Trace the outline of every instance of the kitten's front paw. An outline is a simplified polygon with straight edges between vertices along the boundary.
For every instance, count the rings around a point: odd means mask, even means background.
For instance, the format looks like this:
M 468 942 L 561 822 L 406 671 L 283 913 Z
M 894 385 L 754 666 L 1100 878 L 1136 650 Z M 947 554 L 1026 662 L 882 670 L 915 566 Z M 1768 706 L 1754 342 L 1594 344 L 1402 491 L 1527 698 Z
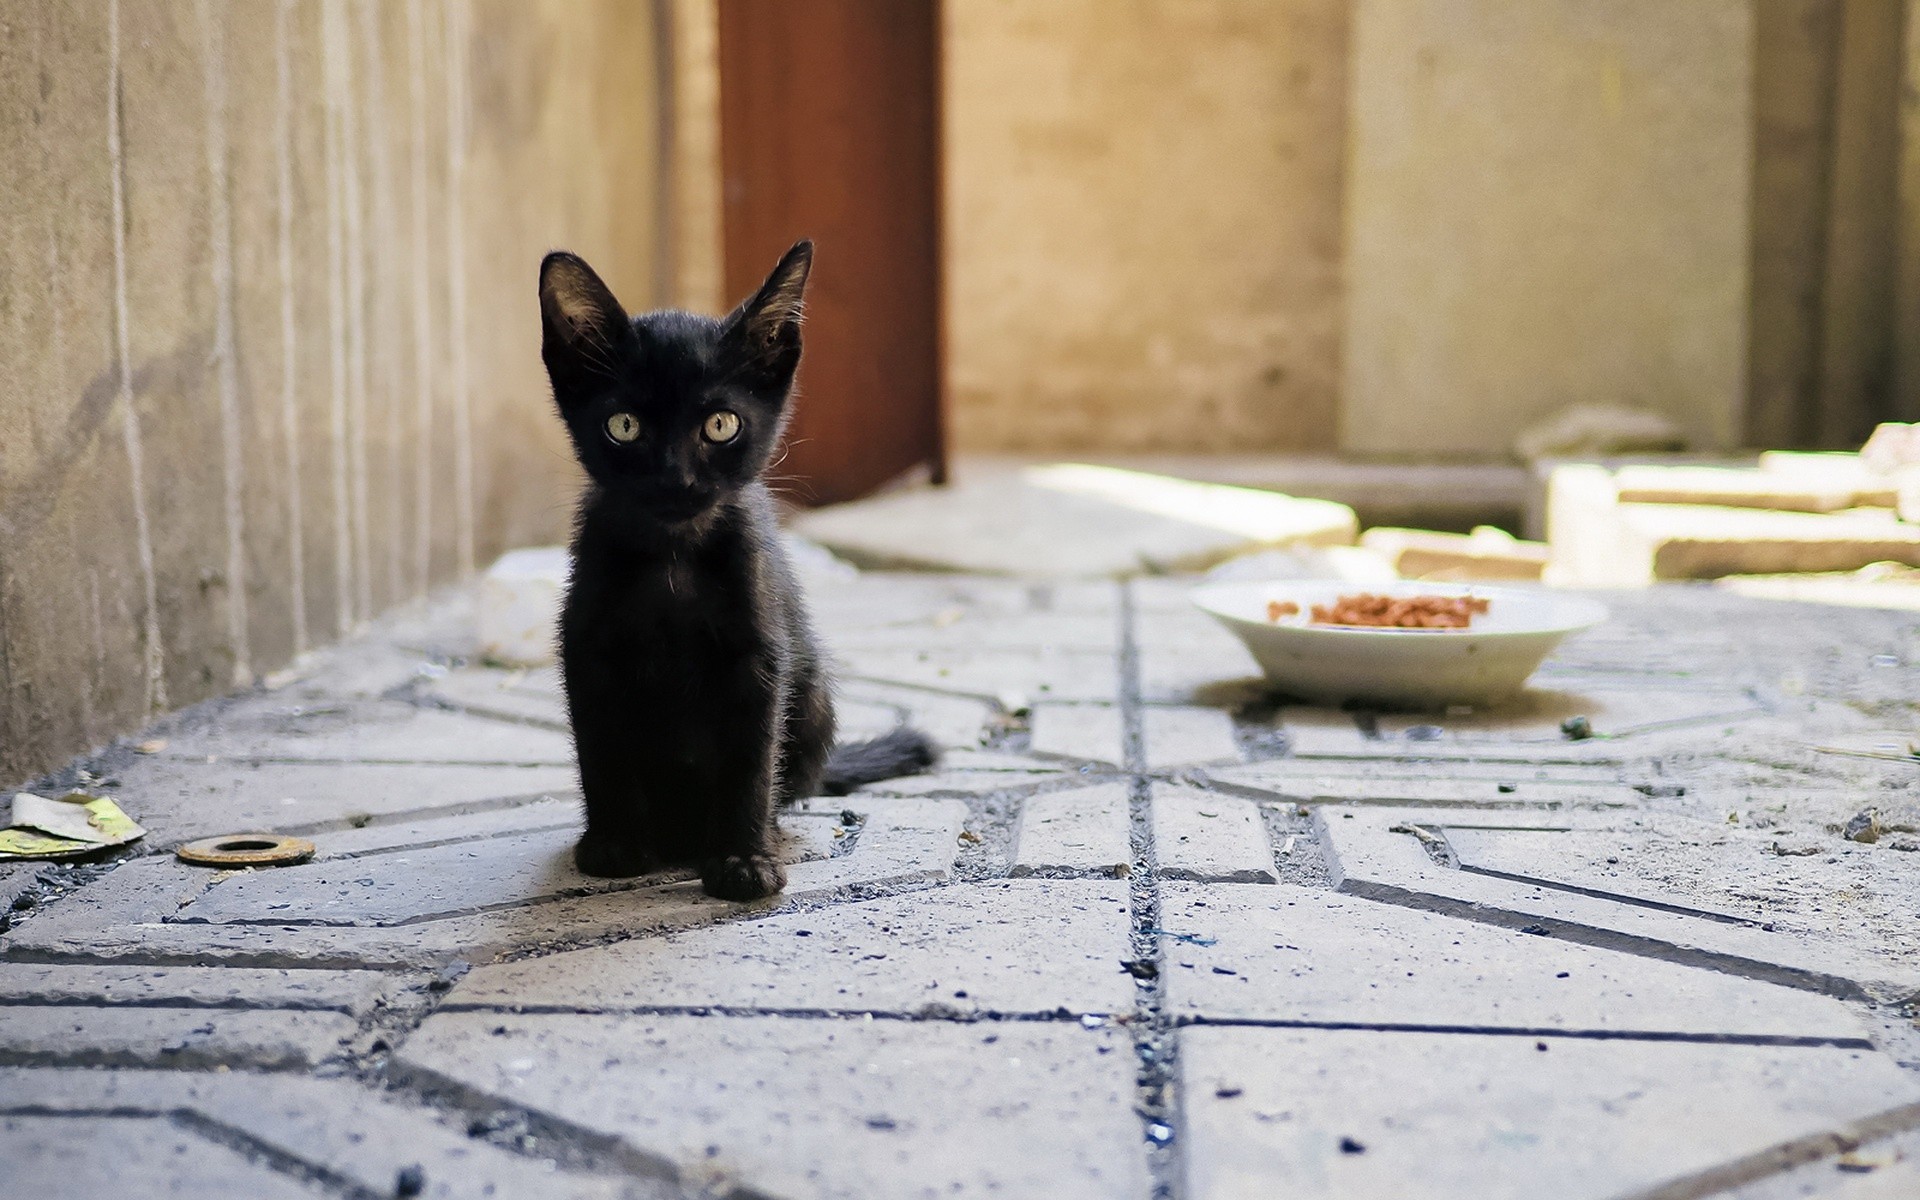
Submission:
M 589 833 L 582 836 L 576 845 L 574 855 L 575 867 L 584 875 L 606 878 L 628 878 L 644 874 L 657 869 L 657 865 L 645 854 L 615 840 Z
M 755 900 L 778 892 L 786 885 L 786 874 L 781 864 L 769 855 L 731 856 L 705 861 L 701 871 L 704 891 L 718 898 L 735 901 Z

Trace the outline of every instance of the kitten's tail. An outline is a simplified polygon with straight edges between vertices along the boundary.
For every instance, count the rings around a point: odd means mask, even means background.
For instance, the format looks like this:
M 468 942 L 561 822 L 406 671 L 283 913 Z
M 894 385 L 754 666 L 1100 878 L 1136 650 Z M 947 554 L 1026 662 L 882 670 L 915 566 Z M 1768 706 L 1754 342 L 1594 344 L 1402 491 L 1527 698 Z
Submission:
M 939 748 L 925 733 L 903 726 L 874 739 L 835 745 L 829 754 L 819 787 L 823 795 L 844 795 L 861 785 L 919 772 L 938 761 Z

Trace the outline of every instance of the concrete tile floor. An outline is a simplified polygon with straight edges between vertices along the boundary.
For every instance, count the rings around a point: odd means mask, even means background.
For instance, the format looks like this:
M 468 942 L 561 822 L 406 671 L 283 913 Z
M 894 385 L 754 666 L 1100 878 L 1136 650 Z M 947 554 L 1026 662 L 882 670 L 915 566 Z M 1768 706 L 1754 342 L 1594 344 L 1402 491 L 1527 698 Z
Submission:
M 575 804 L 553 674 L 468 667 L 460 602 L 391 619 L 270 689 L 188 712 L 62 773 L 110 792 L 154 831 L 134 856 L 105 865 L 4 870 L 10 925 L 0 937 L 0 1196 L 105 1195 L 1312 1197 L 1905 1196 L 1920 1141 L 1920 765 L 1839 751 L 1920 731 L 1920 624 L 1912 614 L 1798 607 L 1685 588 L 1613 597 L 1614 621 L 1567 644 L 1543 671 L 1541 696 L 1505 711 L 1421 718 L 1283 707 L 1264 696 L 1239 645 L 1186 606 L 1178 579 L 1100 585 L 870 574 L 815 595 L 855 727 L 919 721 L 953 747 L 939 770 L 788 813 L 789 892 L 756 906 L 709 900 L 684 873 L 613 883 L 578 877 L 567 860 Z M 188 837 L 246 828 L 299 832 L 320 847 L 308 866 L 228 874 L 177 864 L 168 852 Z M 1603 738 L 1574 744 L 1556 736 L 1563 710 L 1589 713 Z M 1880 841 L 1848 842 L 1844 822 L 1869 805 L 1883 816 Z

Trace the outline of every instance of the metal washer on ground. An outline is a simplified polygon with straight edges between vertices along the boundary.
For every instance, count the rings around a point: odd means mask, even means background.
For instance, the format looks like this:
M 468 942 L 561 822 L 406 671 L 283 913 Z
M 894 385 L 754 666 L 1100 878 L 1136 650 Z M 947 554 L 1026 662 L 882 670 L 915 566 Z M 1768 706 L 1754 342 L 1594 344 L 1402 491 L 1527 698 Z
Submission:
M 203 839 L 182 845 L 175 853 L 179 859 L 190 864 L 214 867 L 286 866 L 302 863 L 312 858 L 316 850 L 315 844 L 306 839 L 281 835 L 244 833 Z

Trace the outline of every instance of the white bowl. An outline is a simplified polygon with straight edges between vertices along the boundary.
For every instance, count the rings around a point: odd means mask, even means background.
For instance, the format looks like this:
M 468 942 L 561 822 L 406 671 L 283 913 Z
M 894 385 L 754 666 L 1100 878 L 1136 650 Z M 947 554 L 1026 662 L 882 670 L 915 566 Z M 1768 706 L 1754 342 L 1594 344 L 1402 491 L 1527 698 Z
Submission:
M 1240 636 L 1274 688 L 1303 699 L 1336 703 L 1354 699 L 1395 706 L 1423 707 L 1490 702 L 1516 693 L 1563 637 L 1606 620 L 1607 610 L 1594 600 L 1544 590 L 1414 581 L 1361 585 L 1336 581 L 1207 584 L 1192 592 L 1192 602 Z M 1402 597 L 1428 595 L 1482 597 L 1490 606 L 1465 629 L 1409 629 L 1311 625 L 1311 607 L 1361 592 Z M 1295 603 L 1301 611 L 1276 622 L 1267 620 L 1269 602 Z

